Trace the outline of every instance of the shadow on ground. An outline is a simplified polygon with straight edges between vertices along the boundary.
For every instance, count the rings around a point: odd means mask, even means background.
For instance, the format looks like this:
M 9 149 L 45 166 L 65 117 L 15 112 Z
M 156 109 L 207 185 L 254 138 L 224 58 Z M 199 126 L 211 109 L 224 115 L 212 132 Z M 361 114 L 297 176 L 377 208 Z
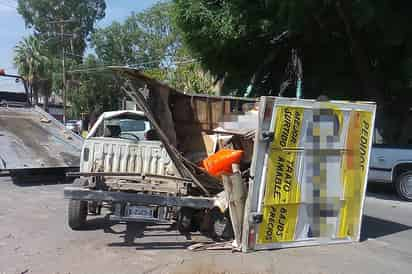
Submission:
M 119 236 L 119 242 L 108 243 L 108 246 L 113 247 L 134 247 L 139 250 L 142 249 L 152 250 L 171 249 L 185 249 L 192 244 L 199 243 L 199 241 L 193 242 L 190 237 L 186 237 L 186 240 L 173 226 L 148 226 L 142 223 L 136 223 L 130 222 L 119 230 L 118 222 L 112 221 L 105 217 L 90 216 L 87 221 L 86 226 L 81 230 L 86 231 L 93 231 L 102 230 L 106 233 L 117 235 Z M 151 238 L 151 241 L 143 242 L 140 239 L 145 237 Z M 200 236 L 199 232 L 191 235 Z M 204 243 L 210 243 L 210 241 L 205 240 Z M 158 239 L 161 238 L 161 241 L 152 239 L 154 238 Z
M 369 238 L 377 238 L 393 234 L 407 230 L 412 229 L 412 227 L 410 226 L 382 219 L 373 217 L 366 215 L 363 216 L 361 235 L 361 241 L 365 241 Z
M 84 231 L 93 231 L 102 230 L 106 233 L 117 234 L 121 234 L 125 232 L 126 231 L 115 231 L 112 227 L 118 223 L 116 222 L 110 221 L 108 218 L 104 217 L 88 217 L 88 219 L 84 228 L 81 229 Z
M 119 242 L 114 242 L 107 245 L 113 247 L 136 247 L 136 249 L 185 249 L 189 246 L 195 243 L 190 237 L 184 239 L 175 228 L 169 227 L 162 227 L 164 228 L 146 226 L 140 223 L 129 223 L 124 230 L 122 226 L 122 230 L 112 228 L 119 223 L 111 221 L 108 218 L 100 217 L 92 217 L 87 221 L 87 225 L 83 230 L 102 230 L 106 233 L 114 234 L 119 236 Z M 371 238 L 378 238 L 412 229 L 412 226 L 410 226 L 387 220 L 366 215 L 363 218 L 361 232 L 361 242 Z M 374 197 L 381 199 L 399 201 L 391 185 L 375 184 L 369 184 L 368 189 L 367 196 Z M 152 238 L 150 242 L 138 240 L 144 237 L 148 237 Z M 182 241 L 174 241 L 177 237 L 181 237 Z
M 378 198 L 378 199 L 394 201 L 398 201 L 400 200 L 397 195 L 395 190 L 392 184 L 385 184 L 379 183 L 369 182 L 367 186 L 367 191 L 366 196 L 371 197 Z
M 114 247 L 134 247 L 138 250 L 166 250 L 187 249 L 189 246 L 200 242 L 196 241 L 197 242 L 191 241 L 187 241 L 181 240 L 183 241 L 176 241 L 148 242 L 137 242 L 129 243 L 131 242 L 117 243 L 112 243 L 107 246 Z
M 148 227 L 140 223 L 129 223 L 126 227 L 126 229 L 118 230 L 113 229 L 113 226 L 117 224 L 116 222 L 112 222 L 105 218 L 98 218 L 88 220 L 87 225 L 84 230 L 102 230 L 106 233 L 114 234 L 119 236 L 119 242 L 114 242 L 107 245 L 111 247 L 134 247 L 139 250 L 142 249 L 152 250 L 171 249 L 185 249 L 192 244 L 199 243 L 199 241 L 192 241 L 190 237 L 184 238 L 175 230 L 169 227 Z M 407 225 L 378 218 L 365 215 L 363 217 L 361 232 L 361 242 L 371 238 L 378 238 L 412 229 L 412 226 Z M 150 241 L 145 241 L 139 240 L 145 237 L 148 237 Z M 207 243 L 211 243 L 205 238 L 200 242 Z M 194 235 L 198 236 L 201 234 L 196 234 Z
M 27 169 L 13 170 L 6 172 L 0 173 L 1 177 L 9 177 L 13 183 L 18 186 L 25 187 L 29 187 L 43 185 L 64 184 L 73 182 L 74 178 L 70 177 L 66 177 L 66 173 L 72 171 L 79 171 L 75 168 L 38 168 L 36 169 Z
M 11 179 L 13 183 L 14 184 L 20 187 L 32 187 L 42 185 L 50 185 L 63 184 L 67 184 L 72 183 L 72 180 L 68 180 L 63 176 L 12 176 Z

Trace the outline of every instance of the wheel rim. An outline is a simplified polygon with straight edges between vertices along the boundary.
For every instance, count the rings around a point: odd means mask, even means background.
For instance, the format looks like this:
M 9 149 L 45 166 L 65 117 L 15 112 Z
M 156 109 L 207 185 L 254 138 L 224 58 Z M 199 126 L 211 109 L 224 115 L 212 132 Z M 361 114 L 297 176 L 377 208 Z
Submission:
M 407 175 L 404 177 L 400 186 L 401 190 L 404 195 L 410 199 L 412 198 L 412 173 L 411 175 Z

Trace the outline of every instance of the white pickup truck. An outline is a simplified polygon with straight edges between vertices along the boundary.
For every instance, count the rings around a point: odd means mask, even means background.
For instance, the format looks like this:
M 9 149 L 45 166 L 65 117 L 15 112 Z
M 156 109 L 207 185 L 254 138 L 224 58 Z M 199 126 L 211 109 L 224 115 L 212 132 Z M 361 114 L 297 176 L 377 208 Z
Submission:
M 112 111 L 103 113 L 96 122 L 86 138 L 82 149 L 80 171 L 81 177 L 75 180 L 74 185 L 96 190 L 106 190 L 108 194 L 124 195 L 118 203 L 112 203 L 113 218 L 127 220 L 137 216 L 140 221 L 163 223 L 167 223 L 170 208 L 164 208 L 129 204 L 124 201 L 130 193 L 143 195 L 148 192 L 186 194 L 181 192 L 185 182 L 176 181 L 180 176 L 161 142 L 147 139 L 147 135 L 152 127 L 142 111 Z M 73 229 L 81 229 L 85 223 L 88 210 L 95 213 L 96 207 L 106 200 L 113 201 L 113 197 L 108 198 L 100 197 L 95 199 L 95 203 L 91 203 L 86 200 L 70 200 L 68 211 L 69 226 Z
M 73 187 L 65 187 L 65 196 L 69 198 L 68 215 L 68 225 L 75 230 L 80 230 L 85 227 L 88 213 L 101 214 L 101 208 L 105 205 L 109 210 L 109 220 L 128 223 L 138 222 L 147 225 L 159 224 L 164 225 L 175 225 L 181 233 L 186 234 L 196 229 L 201 229 L 202 233 L 215 239 L 222 238 L 232 238 L 230 222 L 226 222 L 225 215 L 218 211 L 213 197 L 199 197 L 195 190 L 191 185 L 192 181 L 182 175 L 177 168 L 164 145 L 155 134 L 151 124 L 142 111 L 108 111 L 101 115 L 92 128 L 84 142 L 80 159 L 80 171 L 66 174 L 79 177 L 74 180 Z M 192 216 L 196 216 L 196 220 L 203 225 L 193 225 Z M 134 237 L 125 241 L 133 241 Z
M 384 145 L 374 145 L 371 152 L 370 165 L 368 181 L 372 182 L 387 183 L 393 183 L 399 197 L 404 200 L 412 201 L 412 147 L 399 147 Z

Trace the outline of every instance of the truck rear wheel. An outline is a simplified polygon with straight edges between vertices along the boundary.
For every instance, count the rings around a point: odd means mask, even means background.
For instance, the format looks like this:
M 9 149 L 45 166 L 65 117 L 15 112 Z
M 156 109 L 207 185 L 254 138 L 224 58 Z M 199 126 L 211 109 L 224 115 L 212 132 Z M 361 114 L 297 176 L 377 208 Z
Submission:
M 412 171 L 411 171 L 400 174 L 395 181 L 395 188 L 399 197 L 403 200 L 410 201 L 412 201 Z
M 178 211 L 177 222 L 177 228 L 180 233 L 185 234 L 192 232 L 192 219 L 194 212 L 193 208 L 183 207 Z
M 222 240 L 226 241 L 231 240 L 234 238 L 234 234 L 232 224 L 230 218 L 229 213 L 227 210 L 225 213 L 221 213 L 219 209 L 215 208 L 210 212 L 211 214 L 211 237 L 216 241 L 222 241 Z
M 69 201 L 68 212 L 68 222 L 71 229 L 76 230 L 81 230 L 85 225 L 87 217 L 88 211 L 88 202 L 86 201 L 72 200 Z

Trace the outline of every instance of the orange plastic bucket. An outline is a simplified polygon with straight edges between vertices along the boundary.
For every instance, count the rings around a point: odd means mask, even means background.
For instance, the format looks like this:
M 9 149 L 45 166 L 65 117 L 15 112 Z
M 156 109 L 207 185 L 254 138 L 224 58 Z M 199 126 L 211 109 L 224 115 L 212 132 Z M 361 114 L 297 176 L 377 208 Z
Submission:
M 243 151 L 241 150 L 222 149 L 202 161 L 202 165 L 206 170 L 210 174 L 214 176 L 219 176 L 223 173 L 232 173 L 232 164 L 239 164 L 243 155 Z

